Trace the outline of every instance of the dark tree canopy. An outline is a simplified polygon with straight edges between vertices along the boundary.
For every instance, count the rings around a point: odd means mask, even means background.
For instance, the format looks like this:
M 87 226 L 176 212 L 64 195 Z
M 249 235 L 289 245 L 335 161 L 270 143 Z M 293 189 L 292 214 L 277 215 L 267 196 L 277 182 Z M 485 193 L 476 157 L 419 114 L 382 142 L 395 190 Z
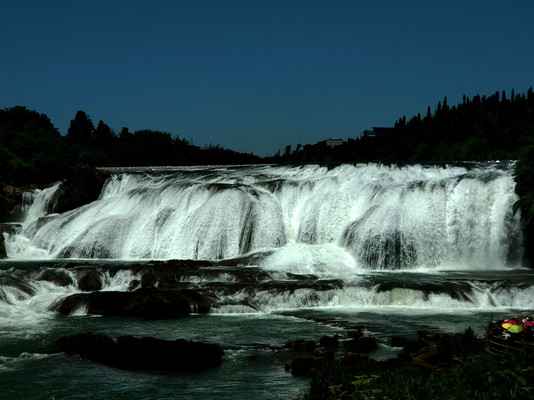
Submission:
M 0 180 L 5 182 L 20 183 L 26 184 L 32 182 L 36 183 L 49 182 L 59 178 L 63 169 L 72 162 L 67 147 L 62 137 L 46 115 L 31 111 L 25 107 L 17 106 L 7 109 L 0 110 Z

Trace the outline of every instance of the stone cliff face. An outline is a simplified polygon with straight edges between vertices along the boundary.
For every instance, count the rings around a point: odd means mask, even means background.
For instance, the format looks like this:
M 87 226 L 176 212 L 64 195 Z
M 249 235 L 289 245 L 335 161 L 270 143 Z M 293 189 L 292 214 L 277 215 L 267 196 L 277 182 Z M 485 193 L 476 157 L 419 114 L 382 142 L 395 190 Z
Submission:
M 22 203 L 22 196 L 24 189 L 0 182 L 0 222 L 10 222 L 15 221 L 20 218 L 21 207 Z
M 91 167 L 84 166 L 74 168 L 68 171 L 66 178 L 62 183 L 50 202 L 50 212 L 62 213 L 84 205 L 97 200 L 106 181 L 110 175 L 108 172 L 101 171 Z M 0 182 L 0 222 L 10 222 L 19 221 L 22 217 L 21 213 L 22 207 L 22 197 L 24 192 L 32 189 L 33 186 L 23 188 Z
M 62 183 L 50 202 L 50 212 L 61 213 L 71 210 L 89 203 L 98 199 L 104 185 L 110 174 L 107 172 L 101 171 L 91 167 L 78 167 L 69 171 L 67 178 Z

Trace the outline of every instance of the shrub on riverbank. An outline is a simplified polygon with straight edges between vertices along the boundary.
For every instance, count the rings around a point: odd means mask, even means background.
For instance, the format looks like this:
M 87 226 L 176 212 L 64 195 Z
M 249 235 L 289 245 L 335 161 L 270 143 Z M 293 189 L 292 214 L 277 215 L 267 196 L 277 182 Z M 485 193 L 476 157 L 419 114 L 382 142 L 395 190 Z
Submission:
M 350 399 L 491 399 L 498 398 L 521 399 L 531 399 L 534 395 L 534 357 L 531 349 L 519 349 L 503 354 L 496 355 L 485 352 L 486 340 L 477 338 L 469 328 L 461 335 L 440 335 L 422 338 L 415 342 L 408 343 L 405 349 L 398 358 L 380 362 L 370 360 L 354 364 L 346 355 L 343 359 L 321 364 L 313 377 L 309 391 L 302 398 L 303 400 Z

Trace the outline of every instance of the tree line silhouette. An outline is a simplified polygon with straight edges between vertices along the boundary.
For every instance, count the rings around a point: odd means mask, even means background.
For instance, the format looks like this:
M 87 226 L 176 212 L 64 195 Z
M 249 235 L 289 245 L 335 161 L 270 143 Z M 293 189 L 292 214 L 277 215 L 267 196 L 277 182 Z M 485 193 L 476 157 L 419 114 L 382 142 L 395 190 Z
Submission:
M 156 166 L 238 164 L 248 164 L 264 162 L 262 158 L 250 153 L 241 153 L 215 145 L 198 147 L 177 136 L 173 137 L 170 133 L 147 129 L 130 132 L 128 128 L 123 128 L 117 136 L 110 127 L 101 120 L 96 127 L 86 113 L 80 110 L 71 121 L 66 135 L 62 136 L 47 116 L 21 106 L 0 110 L 0 182 L 25 186 L 31 183 L 40 184 L 46 183 L 62 178 L 67 168 L 81 165 L 98 166 Z
M 464 95 L 462 104 L 449 107 L 446 97 L 438 103 L 433 114 L 429 105 L 425 117 L 419 114 L 408 120 L 403 116 L 389 129 L 378 129 L 376 134 L 349 139 L 339 146 L 331 147 L 324 142 L 311 145 L 298 146 L 293 153 L 287 146 L 285 153 L 266 158 L 269 162 L 300 163 L 418 162 L 480 161 L 499 160 L 516 160 L 520 158 L 522 150 L 531 143 L 534 136 L 534 96 L 531 87 L 526 94 L 516 94 L 513 89 L 509 98 L 503 90 L 488 97 L 476 95 L 471 99 Z

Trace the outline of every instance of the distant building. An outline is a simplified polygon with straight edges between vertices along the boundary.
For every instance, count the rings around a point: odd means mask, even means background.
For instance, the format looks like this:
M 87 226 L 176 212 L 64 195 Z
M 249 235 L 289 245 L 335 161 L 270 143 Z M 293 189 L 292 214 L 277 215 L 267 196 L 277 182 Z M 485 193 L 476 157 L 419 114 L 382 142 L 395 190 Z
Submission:
M 343 139 L 339 138 L 330 138 L 324 141 L 324 142 L 327 146 L 332 147 L 336 147 L 344 143 Z
M 372 127 L 372 129 L 367 129 L 363 131 L 363 137 L 376 137 L 385 133 L 392 131 L 394 128 L 388 127 Z

